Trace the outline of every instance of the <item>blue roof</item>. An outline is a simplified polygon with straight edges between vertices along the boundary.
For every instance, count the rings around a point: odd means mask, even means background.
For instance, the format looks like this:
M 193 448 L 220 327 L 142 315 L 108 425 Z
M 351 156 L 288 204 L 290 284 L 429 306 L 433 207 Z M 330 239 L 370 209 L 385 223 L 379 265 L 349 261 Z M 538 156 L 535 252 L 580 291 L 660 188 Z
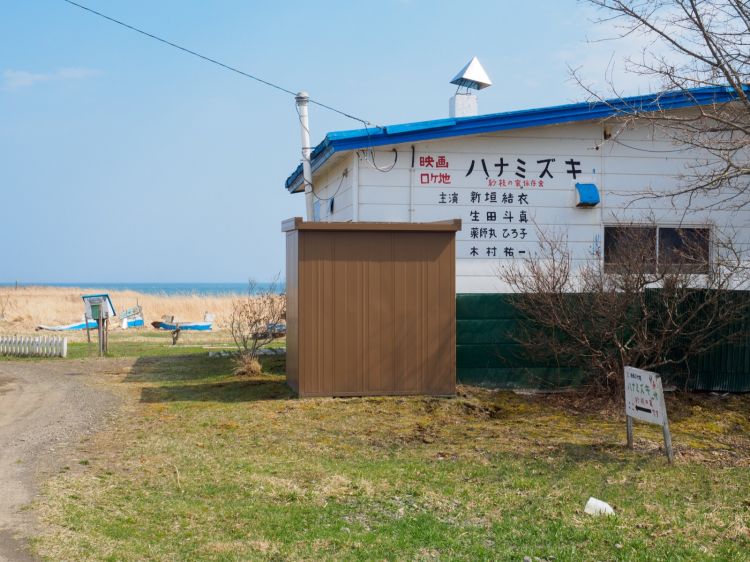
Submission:
M 587 102 L 467 117 L 434 120 L 328 133 L 323 141 L 314 148 L 310 156 L 313 172 L 337 152 L 402 143 L 478 134 L 506 130 L 602 119 L 616 115 L 632 115 L 642 112 L 651 112 L 718 103 L 724 103 L 735 99 L 737 95 L 731 87 L 704 87 L 687 90 L 673 91 L 594 102 Z M 293 191 L 301 185 L 302 168 L 301 163 L 287 179 L 285 185 L 288 190 Z M 744 85 L 743 89 L 750 94 L 750 85 Z

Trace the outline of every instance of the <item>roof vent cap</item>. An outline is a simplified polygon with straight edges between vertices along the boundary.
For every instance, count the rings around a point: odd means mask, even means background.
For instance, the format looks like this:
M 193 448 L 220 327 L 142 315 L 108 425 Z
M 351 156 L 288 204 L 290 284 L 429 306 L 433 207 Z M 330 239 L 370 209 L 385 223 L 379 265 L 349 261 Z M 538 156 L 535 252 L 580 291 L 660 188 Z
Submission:
M 475 55 L 449 83 L 469 89 L 481 90 L 491 86 L 492 82 L 476 56 Z

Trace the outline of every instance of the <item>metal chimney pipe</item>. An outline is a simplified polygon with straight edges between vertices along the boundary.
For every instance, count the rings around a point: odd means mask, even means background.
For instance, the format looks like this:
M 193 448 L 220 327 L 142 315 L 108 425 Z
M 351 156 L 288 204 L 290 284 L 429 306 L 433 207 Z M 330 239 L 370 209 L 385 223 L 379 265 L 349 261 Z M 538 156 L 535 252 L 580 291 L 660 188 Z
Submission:
M 308 108 L 309 94 L 305 91 L 301 91 L 295 97 L 296 106 L 300 121 L 301 143 L 303 174 L 303 181 L 305 193 L 307 221 L 313 220 L 313 200 L 312 177 L 310 156 L 312 151 L 310 144 L 310 136 L 308 118 Z

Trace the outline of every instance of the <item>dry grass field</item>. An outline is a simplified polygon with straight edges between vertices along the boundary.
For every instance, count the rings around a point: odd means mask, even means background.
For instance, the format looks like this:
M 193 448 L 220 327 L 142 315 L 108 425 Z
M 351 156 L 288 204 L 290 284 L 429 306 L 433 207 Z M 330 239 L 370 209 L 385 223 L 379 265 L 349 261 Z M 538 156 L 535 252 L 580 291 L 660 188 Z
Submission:
M 443 560 L 628 561 L 747 561 L 750 545 L 750 395 L 668 395 L 676 459 L 670 466 L 663 457 L 659 427 L 636 424 L 635 451 L 626 449 L 622 408 L 581 404 L 575 396 L 526 396 L 462 386 L 455 398 L 413 397 L 296 399 L 283 380 L 284 358 L 263 358 L 264 373 L 254 377 L 234 376 L 230 358 L 210 358 L 203 354 L 106 360 L 106 385 L 125 399 L 125 415 L 109 430 L 81 444 L 70 463 L 46 483 L 37 506 L 43 528 L 35 549 L 45 560 L 110 561 L 385 560 Z M 589 495 L 612 503 L 616 516 L 595 518 L 582 513 Z
M 592 402 L 575 395 L 528 396 L 461 385 L 455 398 L 414 397 L 297 399 L 284 382 L 284 356 L 262 357 L 263 373 L 252 377 L 235 375 L 233 358 L 209 352 L 234 349 L 226 325 L 232 297 L 156 296 L 117 292 L 111 294 L 117 309 L 143 304 L 147 323 L 165 313 L 192 320 L 212 311 L 220 329 L 212 333 L 188 332 L 173 346 L 169 333 L 149 328 L 112 332 L 108 359 L 93 359 L 97 345 L 85 343 L 85 332 L 73 334 L 68 359 L 28 359 L 44 369 L 53 363 L 66 365 L 65 372 L 97 375 L 100 387 L 124 398 L 116 423 L 70 449 L 71 461 L 43 483 L 41 496 L 32 508 L 41 526 L 32 546 L 43 560 L 207 560 L 223 562 L 253 560 L 524 560 L 557 561 L 750 560 L 750 395 L 669 393 L 667 400 L 676 458 L 672 466 L 664 459 L 660 428 L 637 423 L 634 452 L 626 448 L 622 404 Z M 0 331 L 26 333 L 39 323 L 67 323 L 81 316 L 80 290 L 27 288 L 12 292 L 12 307 Z M 582 512 L 589 495 L 613 504 L 615 517 L 593 518 Z
M 81 295 L 102 292 L 108 292 L 115 307 L 118 312 L 137 305 L 143 306 L 146 325 L 164 315 L 174 315 L 179 321 L 201 321 L 207 311 L 215 315 L 215 327 L 220 330 L 226 327 L 231 311 L 233 295 L 212 296 L 194 295 L 145 294 L 132 291 L 100 291 L 80 288 L 33 286 L 15 289 L 11 287 L 0 288 L 0 333 L 11 333 L 24 334 L 33 332 L 38 325 L 60 325 L 82 321 L 84 308 Z M 75 333 L 67 333 L 68 337 L 76 339 Z

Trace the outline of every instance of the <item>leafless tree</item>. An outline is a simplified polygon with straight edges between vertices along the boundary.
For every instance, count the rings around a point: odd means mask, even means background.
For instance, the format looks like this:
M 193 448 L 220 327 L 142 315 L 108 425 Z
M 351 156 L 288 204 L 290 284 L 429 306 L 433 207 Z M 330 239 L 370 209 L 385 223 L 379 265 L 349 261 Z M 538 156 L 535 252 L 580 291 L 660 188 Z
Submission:
M 540 232 L 540 250 L 535 256 L 500 267 L 499 277 L 516 292 L 516 306 L 526 321 L 514 336 L 532 356 L 553 360 L 562 365 L 581 368 L 587 375 L 587 386 L 591 391 L 612 395 L 622 392 L 623 367 L 627 365 L 654 370 L 677 371 L 689 375 L 690 361 L 735 337 L 731 328 L 749 312 L 750 298 L 733 290 L 748 285 L 747 259 L 733 247 L 730 241 L 704 230 L 692 231 L 675 229 L 671 245 L 664 245 L 657 255 L 657 227 L 640 225 L 624 225 L 613 231 L 607 259 L 595 254 L 586 259 L 574 259 L 562 234 Z
M 282 322 L 286 316 L 286 297 L 279 291 L 280 287 L 279 282 L 274 282 L 267 286 L 263 286 L 251 280 L 249 283 L 247 296 L 233 300 L 230 322 L 230 332 L 239 352 L 236 368 L 236 372 L 240 374 L 256 374 L 260 372 L 260 365 L 257 358 L 259 350 L 270 343 L 280 333 Z
M 614 25 L 619 37 L 643 36 L 645 46 L 639 55 L 625 60 L 629 71 L 652 78 L 665 93 L 677 91 L 694 98 L 691 89 L 708 86 L 724 87 L 733 94 L 733 102 L 702 104 L 686 111 L 662 111 L 658 102 L 644 113 L 643 108 L 619 103 L 617 116 L 626 122 L 638 119 L 650 122 L 674 142 L 696 149 L 697 158 L 680 187 L 666 194 L 648 193 L 649 196 L 686 197 L 691 204 L 697 195 L 710 196 L 704 206 L 725 206 L 740 208 L 750 205 L 750 68 L 750 4 L 744 0 L 585 0 L 598 9 L 600 24 Z M 583 82 L 578 71 L 573 71 L 574 78 L 595 100 L 602 101 L 613 97 L 622 103 L 621 87 L 609 80 L 609 92 L 597 91 Z

